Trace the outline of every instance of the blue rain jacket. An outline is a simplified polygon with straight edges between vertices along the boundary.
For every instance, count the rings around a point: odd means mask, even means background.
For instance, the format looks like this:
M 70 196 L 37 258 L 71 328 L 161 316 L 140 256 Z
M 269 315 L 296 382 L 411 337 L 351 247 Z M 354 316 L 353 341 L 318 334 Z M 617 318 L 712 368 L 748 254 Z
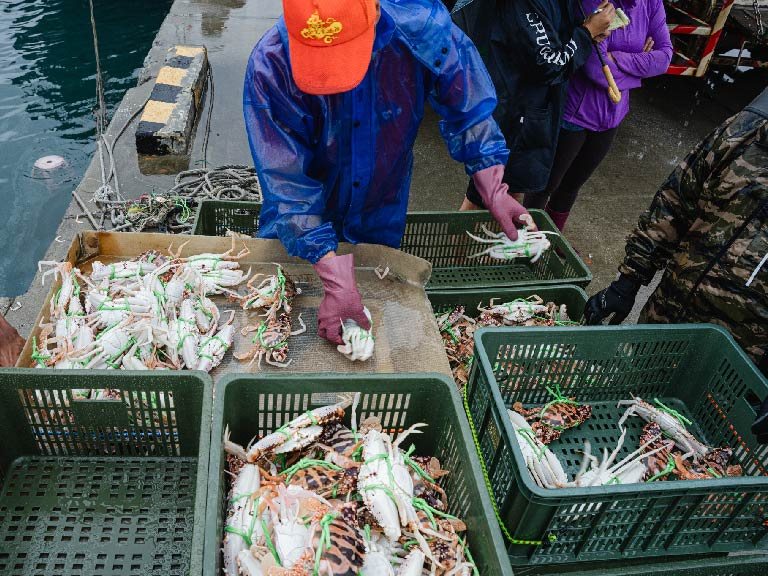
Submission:
M 496 103 L 495 92 L 485 66 L 471 41 L 454 25 L 440 0 L 382 0 L 371 64 L 361 84 L 349 92 L 321 97 L 301 92 L 294 83 L 289 60 L 287 32 L 282 18 L 257 44 L 248 62 L 244 90 L 244 115 L 251 150 L 263 190 L 259 237 L 280 239 L 290 254 L 315 262 L 343 241 L 375 243 L 398 247 L 404 231 L 413 160 L 412 150 L 427 100 L 441 117 L 440 129 L 452 158 L 465 164 L 468 174 L 506 162 L 508 153 L 503 136 L 492 116 Z

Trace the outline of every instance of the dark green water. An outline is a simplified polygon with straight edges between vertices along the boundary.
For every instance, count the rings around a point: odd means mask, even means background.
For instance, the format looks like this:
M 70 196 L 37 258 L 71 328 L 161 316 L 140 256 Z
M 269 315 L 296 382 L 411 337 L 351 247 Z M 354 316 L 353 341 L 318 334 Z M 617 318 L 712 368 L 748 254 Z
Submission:
M 95 64 L 87 0 L 0 0 L 0 247 L 0 296 L 14 296 L 24 292 L 34 276 L 37 261 L 43 257 L 71 198 L 71 192 L 80 180 L 94 151 Z M 138 71 L 173 0 L 94 0 L 107 104 L 111 113 L 129 87 L 134 86 Z M 48 154 L 65 157 L 68 166 L 46 179 L 33 169 L 35 160 Z

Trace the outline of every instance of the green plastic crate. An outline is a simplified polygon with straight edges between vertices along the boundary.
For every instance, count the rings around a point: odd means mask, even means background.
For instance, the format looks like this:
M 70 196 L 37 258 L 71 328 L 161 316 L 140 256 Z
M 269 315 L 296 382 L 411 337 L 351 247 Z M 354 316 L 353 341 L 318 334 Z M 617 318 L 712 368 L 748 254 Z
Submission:
M 0 575 L 9 576 L 195 576 L 201 574 L 210 433 L 212 382 L 205 373 L 28 370 L 0 370 Z M 85 388 L 119 390 L 121 400 L 73 400 L 71 390 Z
M 765 576 L 768 572 L 768 556 L 761 554 L 697 557 L 681 557 L 646 559 L 627 561 L 611 561 L 580 563 L 575 565 L 557 565 L 528 567 L 523 569 L 517 568 L 514 573 L 520 576 L 671 576 Z
M 434 266 L 427 290 L 470 289 L 490 287 L 535 286 L 571 284 L 586 288 L 592 279 L 592 274 L 582 260 L 563 236 L 551 236 L 552 248 L 544 253 L 535 264 L 526 259 L 504 262 L 485 256 L 474 258 L 468 257 L 488 247 L 471 239 L 466 232 L 482 236 L 482 225 L 493 231 L 500 231 L 499 226 L 487 211 L 447 212 L 408 212 L 406 219 L 406 225 L 401 247 L 403 251 L 427 260 Z M 199 205 L 193 234 L 223 236 L 229 230 L 256 237 L 261 204 L 243 202 L 205 200 Z M 530 210 L 539 230 L 556 231 L 556 227 L 544 210 Z
M 222 446 L 225 425 L 230 427 L 233 441 L 244 444 L 255 436 L 262 437 L 304 412 L 336 401 L 338 392 L 362 392 L 358 417 L 379 416 L 385 429 L 403 429 L 417 422 L 425 422 L 430 425 L 423 429 L 423 433 L 413 437 L 418 453 L 429 453 L 439 457 L 443 467 L 452 472 L 440 481 L 451 502 L 450 512 L 459 515 L 468 525 L 468 544 L 483 576 L 512 575 L 501 534 L 496 524 L 487 492 L 482 487 L 483 483 L 478 460 L 454 383 L 441 375 L 385 375 L 365 376 L 328 374 L 324 375 L 272 375 L 252 376 L 229 375 L 217 383 L 217 398 L 214 415 L 210 464 L 210 481 L 205 538 L 206 550 L 204 572 L 205 576 L 220 576 L 222 572 L 221 544 L 225 519 L 227 491 L 224 475 L 225 461 Z M 346 422 L 349 426 L 350 413 L 348 409 Z
M 768 446 L 760 446 L 750 432 L 757 403 L 768 394 L 768 383 L 725 331 L 713 325 L 648 326 L 569 328 L 505 328 L 479 330 L 475 339 L 477 359 L 467 388 L 469 412 L 478 432 L 478 442 L 505 527 L 514 538 L 545 542 L 541 545 L 510 545 L 508 549 L 513 565 L 564 563 L 615 559 L 768 550 Z M 589 439 L 594 450 L 615 447 L 620 433 L 615 423 L 623 412 L 615 403 L 636 394 L 651 402 L 657 398 L 693 420 L 692 431 L 710 446 L 730 445 L 747 476 L 714 480 L 665 482 L 565 489 L 539 489 L 525 468 L 506 410 L 517 400 L 527 406 L 545 404 L 550 398 L 545 386 L 559 385 L 564 394 L 593 405 L 593 417 L 550 445 L 571 478 L 580 467 L 584 440 Z M 619 460 L 637 448 L 643 421 L 635 416 L 627 421 L 628 433 Z
M 437 290 L 428 292 L 427 295 L 435 313 L 440 313 L 450 310 L 457 306 L 465 306 L 467 316 L 473 317 L 477 311 L 478 305 L 488 306 L 490 299 L 497 299 L 497 303 L 508 302 L 520 298 L 527 298 L 535 294 L 542 298 L 545 303 L 550 301 L 560 305 L 565 304 L 570 319 L 579 323 L 583 317 L 583 313 L 587 300 L 587 294 L 583 289 L 575 286 L 564 285 L 559 286 L 524 287 L 512 288 L 492 288 L 469 290 Z
M 498 287 L 538 286 L 572 284 L 585 288 L 592 281 L 592 274 L 565 238 L 559 235 L 549 237 L 552 245 L 535 264 L 524 258 L 506 262 L 486 256 L 475 258 L 468 257 L 489 247 L 468 237 L 467 232 L 483 237 L 482 226 L 497 233 L 501 228 L 487 211 L 467 211 L 462 212 L 421 212 L 408 214 L 401 249 L 405 252 L 421 257 L 432 263 L 433 269 L 428 290 Z M 538 228 L 544 231 L 557 231 L 556 227 L 545 211 L 531 209 L 531 214 Z
M 204 200 L 198 205 L 193 234 L 209 236 L 225 236 L 228 231 L 237 232 L 255 238 L 258 231 L 258 219 L 262 204 L 250 202 L 217 200 Z

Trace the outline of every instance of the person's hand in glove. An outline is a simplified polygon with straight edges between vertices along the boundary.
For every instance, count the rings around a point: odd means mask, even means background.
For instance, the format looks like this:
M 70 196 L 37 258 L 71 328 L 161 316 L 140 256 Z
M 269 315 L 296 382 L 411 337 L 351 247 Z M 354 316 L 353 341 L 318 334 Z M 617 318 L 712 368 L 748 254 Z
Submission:
M 585 308 L 584 315 L 587 324 L 592 325 L 600 324 L 606 318 L 613 313 L 610 324 L 619 324 L 625 319 L 632 309 L 641 284 L 629 276 L 622 275 L 606 288 L 594 295 L 588 300 Z
M 763 444 L 768 444 L 768 397 L 766 397 L 761 405 L 756 419 L 751 428 L 752 432 L 757 438 L 758 443 Z
M 358 290 L 355 278 L 353 254 L 338 256 L 330 252 L 315 264 L 314 268 L 322 282 L 325 294 L 318 311 L 318 335 L 336 345 L 344 344 L 341 337 L 342 322 L 351 319 L 364 329 L 369 330 L 371 326 L 370 322 L 365 314 L 361 296 Z
M 500 225 L 503 231 L 511 241 L 518 240 L 518 228 L 529 222 L 532 226 L 533 221 L 525 208 L 508 193 L 508 185 L 502 182 L 505 167 L 499 164 L 479 171 L 472 176 L 474 185 L 484 204 L 494 218 Z

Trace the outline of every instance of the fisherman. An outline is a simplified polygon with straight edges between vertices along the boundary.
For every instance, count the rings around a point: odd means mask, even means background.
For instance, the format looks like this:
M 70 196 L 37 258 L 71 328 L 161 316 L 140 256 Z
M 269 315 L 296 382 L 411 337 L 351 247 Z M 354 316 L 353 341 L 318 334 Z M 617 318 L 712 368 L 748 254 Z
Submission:
M 588 300 L 585 312 L 587 323 L 598 324 L 613 313 L 612 323 L 621 322 L 632 309 L 640 286 L 649 283 L 657 271 L 665 269 L 660 283 L 641 312 L 640 323 L 692 323 L 711 322 L 726 327 L 764 374 L 768 375 L 768 88 L 739 114 L 726 121 L 694 149 L 673 172 L 657 193 L 648 210 L 640 217 L 638 227 L 629 235 L 624 262 L 619 266 L 620 278 Z M 768 398 L 763 407 L 763 417 L 756 425 L 755 434 L 762 434 L 762 441 L 768 442 Z
M 326 293 L 318 311 L 318 334 L 340 345 L 340 320 L 350 319 L 367 330 L 370 326 L 355 279 L 352 255 L 335 255 L 339 241 L 375 243 L 398 248 L 404 231 L 413 159 L 412 149 L 427 101 L 442 118 L 440 130 L 452 157 L 465 165 L 486 205 L 509 237 L 515 239 L 525 209 L 508 194 L 501 175 L 509 152 L 492 114 L 497 102 L 491 80 L 473 44 L 452 22 L 448 11 L 439 0 L 283 0 L 284 15 L 254 48 L 245 75 L 244 114 L 251 150 L 264 193 L 258 236 L 280 239 L 289 253 L 312 262 Z
M 491 9 L 495 10 L 488 41 L 476 40 L 489 45 L 486 62 L 498 95 L 499 104 L 494 114 L 511 152 L 503 175 L 511 193 L 525 196 L 524 205 L 536 205 L 545 193 L 553 163 L 565 103 L 567 83 L 592 53 L 593 43 L 603 41 L 609 33 L 608 29 L 616 14 L 614 6 L 606 0 L 601 3 L 585 18 L 579 0 L 497 0 Z M 483 195 L 471 179 L 461 210 L 471 210 L 485 206 Z

